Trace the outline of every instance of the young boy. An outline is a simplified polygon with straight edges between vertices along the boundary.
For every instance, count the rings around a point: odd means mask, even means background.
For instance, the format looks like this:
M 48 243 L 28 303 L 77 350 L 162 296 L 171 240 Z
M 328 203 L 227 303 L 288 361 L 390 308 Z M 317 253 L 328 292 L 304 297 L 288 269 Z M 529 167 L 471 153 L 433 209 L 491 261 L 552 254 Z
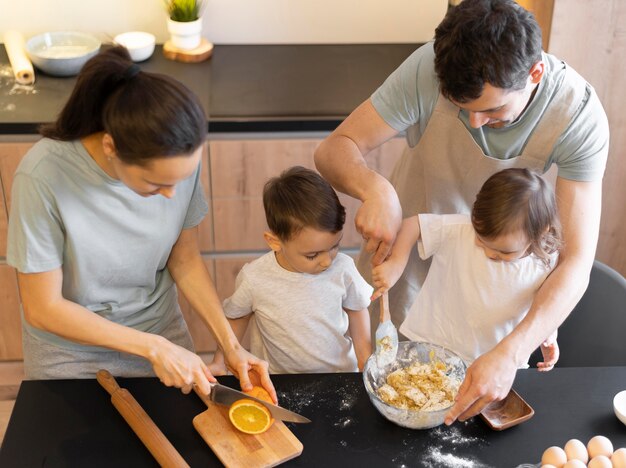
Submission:
M 373 290 L 358 273 L 352 259 L 338 250 L 345 218 L 345 211 L 331 185 L 314 171 L 297 166 L 268 181 L 264 188 L 263 199 L 268 229 L 263 236 L 272 251 L 244 266 L 238 276 L 234 294 L 224 301 L 224 311 L 237 337 L 241 340 L 250 323 L 251 350 L 257 356 L 268 361 L 270 373 L 296 373 L 351 372 L 362 369 L 371 352 L 370 320 L 367 308 Z M 223 357 L 218 350 L 213 365 L 223 366 Z

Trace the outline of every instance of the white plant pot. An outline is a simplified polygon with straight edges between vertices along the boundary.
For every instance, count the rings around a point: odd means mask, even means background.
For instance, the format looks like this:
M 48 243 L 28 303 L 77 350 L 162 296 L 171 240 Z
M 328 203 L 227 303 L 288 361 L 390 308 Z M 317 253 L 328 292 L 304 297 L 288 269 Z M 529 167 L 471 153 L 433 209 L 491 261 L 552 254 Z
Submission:
M 180 49 L 189 50 L 193 49 L 199 46 L 201 42 L 202 22 L 202 18 L 189 22 L 182 22 L 174 21 L 167 17 L 168 32 L 170 33 L 170 39 L 173 46 Z

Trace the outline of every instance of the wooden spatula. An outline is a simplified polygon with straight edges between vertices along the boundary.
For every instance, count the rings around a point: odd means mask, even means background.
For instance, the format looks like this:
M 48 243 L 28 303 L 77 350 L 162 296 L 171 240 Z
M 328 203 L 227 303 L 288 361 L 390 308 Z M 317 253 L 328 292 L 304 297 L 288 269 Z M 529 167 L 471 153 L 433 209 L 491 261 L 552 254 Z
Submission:
M 107 370 L 99 370 L 96 375 L 97 380 L 107 391 L 111 396 L 112 403 L 157 461 L 161 467 L 190 467 L 135 399 L 126 389 L 120 388 L 115 379 Z
M 379 324 L 375 334 L 376 349 L 375 354 L 378 367 L 383 367 L 395 361 L 398 349 L 398 336 L 397 331 L 390 318 L 388 293 L 384 292 L 380 298 L 380 313 Z

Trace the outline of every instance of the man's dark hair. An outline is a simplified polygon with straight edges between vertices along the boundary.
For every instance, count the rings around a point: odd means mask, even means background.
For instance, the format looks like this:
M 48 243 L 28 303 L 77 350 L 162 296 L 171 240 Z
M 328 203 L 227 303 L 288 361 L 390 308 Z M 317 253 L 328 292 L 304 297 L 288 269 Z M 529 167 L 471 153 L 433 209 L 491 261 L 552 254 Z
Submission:
M 341 204 L 332 186 L 315 171 L 299 166 L 295 166 L 283 172 L 280 176 L 270 179 L 265 185 L 263 193 L 263 200 L 267 223 L 270 230 L 282 241 L 287 241 L 304 228 L 309 227 L 326 232 L 336 233 L 342 230 L 345 220 L 345 209 Z
M 480 98 L 486 83 L 500 89 L 513 90 L 523 89 L 533 65 L 541 60 L 542 40 L 541 30 L 532 14 L 512 0 L 464 0 L 458 6 L 451 8 L 444 19 L 436 29 L 434 46 L 435 56 L 435 70 L 439 80 L 442 94 L 446 97 L 460 103 L 464 103 Z

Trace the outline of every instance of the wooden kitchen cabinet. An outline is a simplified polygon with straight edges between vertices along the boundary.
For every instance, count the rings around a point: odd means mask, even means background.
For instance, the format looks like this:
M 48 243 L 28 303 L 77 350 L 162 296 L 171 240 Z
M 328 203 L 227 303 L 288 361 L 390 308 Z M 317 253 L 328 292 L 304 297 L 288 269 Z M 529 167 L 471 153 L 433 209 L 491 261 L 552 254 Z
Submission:
M 0 361 L 15 360 L 22 359 L 21 319 L 20 317 L 19 296 L 16 273 L 14 269 L 6 264 L 6 257 L 8 216 L 10 208 L 13 175 L 22 157 L 35 142 L 0 143 L 0 193 L 2 197 L 0 201 Z
M 22 359 L 22 348 L 21 321 L 19 305 L 19 298 L 16 273 L 14 269 L 3 262 L 0 267 L 0 361 L 13 360 L 18 360 Z

